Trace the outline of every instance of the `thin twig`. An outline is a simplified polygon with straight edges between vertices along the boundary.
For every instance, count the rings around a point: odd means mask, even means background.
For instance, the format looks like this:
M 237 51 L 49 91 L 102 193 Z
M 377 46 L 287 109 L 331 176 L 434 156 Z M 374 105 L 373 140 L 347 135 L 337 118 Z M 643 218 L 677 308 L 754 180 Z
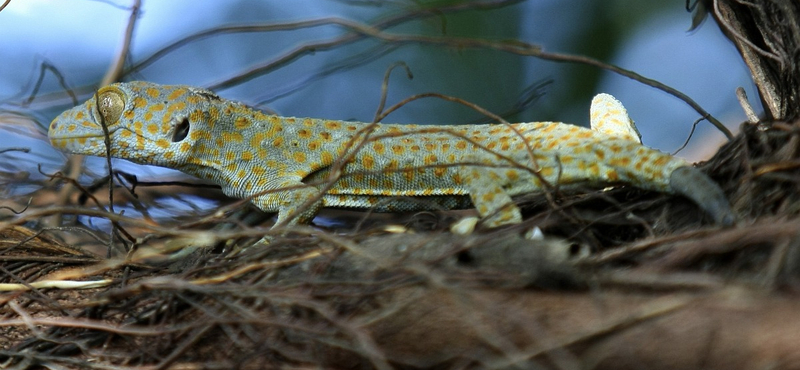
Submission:
M 130 9 L 130 14 L 122 43 L 114 61 L 109 68 L 101 81 L 100 86 L 105 86 L 117 81 L 123 76 L 123 71 L 125 60 L 127 59 L 136 23 L 139 15 L 141 4 L 141 0 L 134 0 L 132 7 Z

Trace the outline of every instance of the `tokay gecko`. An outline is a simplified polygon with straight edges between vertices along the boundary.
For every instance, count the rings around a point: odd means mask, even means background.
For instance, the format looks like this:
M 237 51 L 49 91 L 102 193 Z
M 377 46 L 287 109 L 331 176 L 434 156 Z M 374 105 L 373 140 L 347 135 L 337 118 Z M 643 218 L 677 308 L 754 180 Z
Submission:
M 186 86 L 165 86 L 142 81 L 103 86 L 92 99 L 59 115 L 50 125 L 49 135 L 52 146 L 75 154 L 107 156 L 103 125 L 107 126 L 110 142 L 109 155 L 139 163 L 171 168 L 218 183 L 226 195 L 249 199 L 262 211 L 278 213 L 277 225 L 309 222 L 321 207 L 367 208 L 382 212 L 475 207 L 486 226 L 493 227 L 521 222 L 521 214 L 510 196 L 589 185 L 628 184 L 640 188 L 683 195 L 693 201 L 719 224 L 731 225 L 735 220 L 727 200 L 716 183 L 683 160 L 642 145 L 639 134 L 622 104 L 608 94 L 597 94 L 590 106 L 590 129 L 559 122 L 442 126 L 380 124 L 269 115 L 223 98 L 208 90 Z

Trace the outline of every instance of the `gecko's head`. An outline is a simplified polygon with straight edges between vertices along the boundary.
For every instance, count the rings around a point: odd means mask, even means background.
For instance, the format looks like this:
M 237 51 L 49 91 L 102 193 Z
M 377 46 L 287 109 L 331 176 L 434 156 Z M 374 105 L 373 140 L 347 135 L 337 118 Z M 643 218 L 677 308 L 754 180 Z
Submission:
M 208 124 L 215 119 L 209 116 L 215 111 L 209 107 L 222 100 L 212 92 L 187 86 L 167 86 L 144 82 L 131 82 L 110 85 L 99 89 L 95 95 L 83 104 L 66 111 L 52 121 L 48 134 L 52 145 L 62 150 L 78 154 L 106 156 L 106 131 L 111 156 L 128 159 L 134 162 L 172 167 L 179 167 L 192 158 L 197 158 L 197 150 L 205 150 L 212 146 L 207 143 L 210 136 Z

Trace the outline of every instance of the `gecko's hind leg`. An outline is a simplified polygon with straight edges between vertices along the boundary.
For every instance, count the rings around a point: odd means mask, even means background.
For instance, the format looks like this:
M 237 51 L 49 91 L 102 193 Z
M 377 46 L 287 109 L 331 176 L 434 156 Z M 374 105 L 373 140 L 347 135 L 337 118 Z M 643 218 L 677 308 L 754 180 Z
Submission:
M 513 202 L 505 187 L 509 180 L 496 169 L 487 166 L 471 165 L 460 168 L 459 174 L 463 180 L 469 193 L 470 197 L 484 224 L 491 228 L 505 225 L 521 223 L 522 219 L 520 210 Z

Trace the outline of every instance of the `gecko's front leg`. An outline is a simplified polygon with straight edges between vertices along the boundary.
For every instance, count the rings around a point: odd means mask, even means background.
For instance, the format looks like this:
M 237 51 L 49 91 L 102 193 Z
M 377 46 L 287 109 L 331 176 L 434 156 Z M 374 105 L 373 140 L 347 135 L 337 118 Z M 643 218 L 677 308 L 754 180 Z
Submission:
M 256 196 L 252 199 L 252 203 L 262 210 L 268 212 L 277 210 L 278 216 L 276 222 L 272 228 L 274 229 L 299 224 L 304 224 L 308 223 L 316 216 L 323 204 L 320 190 L 315 187 L 298 182 L 283 183 L 280 189 L 286 189 L 270 193 Z M 266 244 L 270 241 L 270 237 L 264 237 L 256 244 Z

